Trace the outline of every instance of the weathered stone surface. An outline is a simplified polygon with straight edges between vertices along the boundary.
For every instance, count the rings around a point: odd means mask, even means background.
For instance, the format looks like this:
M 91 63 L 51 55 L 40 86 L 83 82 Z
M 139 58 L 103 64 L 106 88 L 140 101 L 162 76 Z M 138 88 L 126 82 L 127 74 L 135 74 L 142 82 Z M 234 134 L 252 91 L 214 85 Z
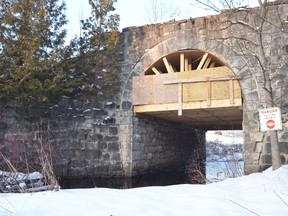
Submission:
M 228 19 L 233 20 L 240 19 L 246 16 L 246 12 L 229 13 L 225 11 L 218 15 L 123 29 L 121 37 L 121 60 L 122 67 L 118 77 L 119 91 L 108 100 L 103 97 L 96 101 L 92 98 L 76 101 L 65 98 L 57 104 L 51 105 L 47 111 L 37 107 L 32 107 L 25 109 L 15 109 L 15 102 L 0 103 L 0 135 L 1 153 L 13 152 L 13 156 L 21 157 L 25 151 L 27 156 L 35 156 L 37 152 L 35 147 L 39 146 L 39 138 L 44 138 L 52 154 L 55 171 L 58 176 L 80 177 L 85 176 L 130 176 L 174 166 L 181 164 L 192 154 L 198 145 L 198 135 L 195 130 L 186 125 L 138 115 L 134 116 L 131 98 L 132 76 L 142 76 L 145 69 L 162 57 L 174 52 L 184 49 L 190 49 L 210 52 L 232 69 L 235 74 L 241 76 L 240 84 L 243 98 L 243 125 L 244 139 L 245 173 L 258 172 L 271 165 L 270 142 L 268 134 L 259 132 L 258 109 L 265 107 L 266 103 L 263 76 L 254 56 L 247 53 L 242 53 L 241 47 L 222 39 L 234 36 L 243 37 L 253 41 L 257 38 L 255 31 L 246 30 L 240 25 L 215 31 L 216 27 L 221 26 Z M 278 132 L 282 157 L 286 164 L 288 159 L 288 115 L 287 111 L 288 105 L 287 64 L 281 64 L 288 61 L 287 46 L 288 36 L 285 32 L 288 28 L 285 23 L 288 12 L 288 4 L 278 1 L 269 6 L 267 17 L 270 22 L 275 24 L 273 28 L 264 27 L 265 33 L 263 37 L 265 51 L 271 55 L 266 59 L 271 62 L 270 69 L 273 73 L 272 87 L 275 98 L 275 104 L 282 109 L 283 130 Z M 256 18 L 249 14 L 247 22 L 252 25 Z M 275 27 L 282 26 L 285 31 Z M 251 44 L 245 43 L 248 49 Z M 200 145 L 200 149 L 204 150 L 204 146 Z
M 261 161 L 263 165 L 271 165 L 272 164 L 272 160 L 271 155 L 264 155 L 261 157 Z

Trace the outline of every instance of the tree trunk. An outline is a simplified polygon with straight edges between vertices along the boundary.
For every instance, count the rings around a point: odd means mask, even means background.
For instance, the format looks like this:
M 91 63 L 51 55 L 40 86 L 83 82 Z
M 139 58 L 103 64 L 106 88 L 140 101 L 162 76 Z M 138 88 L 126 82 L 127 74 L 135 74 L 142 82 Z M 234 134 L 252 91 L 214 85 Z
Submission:
M 272 170 L 275 170 L 281 167 L 282 165 L 281 157 L 280 155 L 279 144 L 278 140 L 277 131 L 271 131 L 269 132 L 270 136 L 271 148 L 272 166 Z M 274 106 L 273 99 L 272 89 L 271 80 L 269 79 L 267 79 L 265 85 L 266 83 L 266 99 L 267 107 L 272 107 Z M 266 76 L 267 78 L 267 75 Z
M 272 170 L 275 170 L 281 167 L 282 165 L 282 163 L 280 153 L 278 140 L 277 131 L 270 131 L 271 150 L 272 162 Z

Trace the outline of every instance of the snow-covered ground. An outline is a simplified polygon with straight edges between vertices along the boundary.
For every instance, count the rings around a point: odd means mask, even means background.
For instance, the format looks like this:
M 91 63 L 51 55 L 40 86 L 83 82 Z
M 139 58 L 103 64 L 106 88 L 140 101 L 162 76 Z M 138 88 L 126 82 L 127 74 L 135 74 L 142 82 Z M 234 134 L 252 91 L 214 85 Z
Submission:
M 42 192 L 26 194 L 0 194 L 0 216 L 7 216 L 77 216 L 81 215 L 86 216 L 177 216 L 200 215 L 208 216 L 238 216 L 251 215 L 272 216 L 288 216 L 288 164 L 275 171 L 268 170 L 264 172 L 227 180 L 216 183 L 204 185 L 191 185 L 185 184 L 181 185 L 157 187 L 146 187 L 130 189 L 112 189 L 102 188 L 61 190 L 57 192 Z

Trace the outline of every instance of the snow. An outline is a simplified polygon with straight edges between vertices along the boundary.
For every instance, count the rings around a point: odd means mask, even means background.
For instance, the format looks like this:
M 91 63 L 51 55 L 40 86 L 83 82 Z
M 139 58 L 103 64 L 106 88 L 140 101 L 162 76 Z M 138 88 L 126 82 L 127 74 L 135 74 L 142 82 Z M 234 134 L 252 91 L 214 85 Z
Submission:
M 186 184 L 170 186 L 156 187 L 146 187 L 130 189 L 110 189 L 104 188 L 82 189 L 73 189 L 61 190 L 57 192 L 44 192 L 20 194 L 0 194 L 0 216 L 6 216 L 10 215 L 21 216 L 60 216 L 64 215 L 75 216 L 83 215 L 88 216 L 172 216 L 178 215 L 183 216 L 189 215 L 220 216 L 231 215 L 235 216 L 256 215 L 267 216 L 274 215 L 281 216 L 288 215 L 288 164 L 274 171 L 269 169 L 262 173 L 255 173 L 250 175 L 232 179 L 228 179 L 221 182 L 204 185 L 190 185 Z
M 222 181 L 229 178 L 239 177 L 244 175 L 244 161 L 238 161 L 234 160 L 232 161 L 214 161 L 206 162 L 206 178 L 208 183 Z
M 110 105 L 110 106 L 114 104 L 114 102 L 110 101 L 106 102 L 106 105 Z
M 35 172 L 27 174 L 22 173 L 18 172 L 8 172 L 0 170 L 0 183 L 3 176 L 4 178 L 5 176 L 5 182 L 10 181 L 10 179 L 14 181 L 14 180 L 19 181 L 28 179 L 29 180 L 33 180 L 42 179 L 43 177 L 41 173 L 37 172 Z
M 18 172 L 8 172 L 0 170 L 0 193 L 3 192 L 17 192 L 26 191 L 30 192 L 39 191 L 45 191 L 48 187 L 44 182 L 44 178 L 41 173 L 37 172 L 26 174 Z
M 243 136 L 237 135 L 228 136 L 216 134 L 215 135 L 214 131 L 210 131 L 206 133 L 206 142 L 218 142 L 222 144 L 228 145 L 235 144 L 242 144 L 243 142 Z
M 90 112 L 91 112 L 91 109 L 87 109 L 83 111 L 83 113 Z

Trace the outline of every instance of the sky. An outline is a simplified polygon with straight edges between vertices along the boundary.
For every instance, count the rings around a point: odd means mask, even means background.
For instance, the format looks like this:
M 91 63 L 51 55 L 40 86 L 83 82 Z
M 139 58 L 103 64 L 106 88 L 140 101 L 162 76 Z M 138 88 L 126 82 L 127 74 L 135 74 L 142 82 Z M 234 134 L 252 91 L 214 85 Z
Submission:
M 126 27 L 143 25 L 149 23 L 149 18 L 151 18 L 151 15 L 149 15 L 149 9 L 153 0 L 118 0 L 116 4 L 114 5 L 116 9 L 116 13 L 120 15 L 120 30 Z M 87 0 L 66 0 L 67 8 L 67 17 L 70 21 L 68 25 L 68 37 L 72 37 L 75 35 L 79 35 L 80 27 L 79 19 L 87 18 L 90 14 L 90 7 Z M 167 1 L 172 4 L 172 7 L 177 9 L 178 13 L 177 20 L 181 19 L 192 18 L 208 15 L 214 12 L 202 9 L 191 0 L 161 0 L 163 1 Z M 256 0 L 245 0 L 251 5 L 255 4 Z

